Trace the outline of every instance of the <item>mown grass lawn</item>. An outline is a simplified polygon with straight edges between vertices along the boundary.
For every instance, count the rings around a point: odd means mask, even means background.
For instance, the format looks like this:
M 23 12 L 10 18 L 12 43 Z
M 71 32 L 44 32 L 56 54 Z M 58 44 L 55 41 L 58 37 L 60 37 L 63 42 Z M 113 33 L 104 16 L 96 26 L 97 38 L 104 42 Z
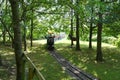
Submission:
M 103 62 L 98 63 L 95 61 L 96 53 L 96 42 L 93 42 L 93 49 L 89 49 L 88 46 L 88 42 L 83 41 L 83 43 L 81 40 L 81 51 L 76 51 L 75 48 L 75 44 L 72 49 L 71 47 L 70 49 L 70 41 L 66 40 L 63 40 L 55 42 L 55 47 L 58 52 L 73 64 L 79 68 L 80 69 L 84 70 L 89 73 L 93 75 L 94 75 L 102 80 L 119 80 L 120 78 L 120 63 L 119 65 L 120 60 L 119 55 L 120 57 L 120 50 L 114 46 L 107 44 L 103 43 L 102 45 L 102 49 L 103 55 L 105 61 Z M 42 40 L 44 41 L 34 41 L 33 47 L 31 50 L 29 47 L 28 52 L 28 54 L 27 54 L 36 66 L 41 73 L 42 73 L 46 80 L 73 80 L 62 68 L 60 64 L 53 58 L 45 48 L 45 45 L 46 41 Z M 2 59 L 3 57 L 4 62 L 8 62 L 4 64 L 8 64 L 6 68 L 5 66 L 0 67 L 0 79 L 3 80 L 15 80 L 15 74 L 10 73 L 10 72 L 11 68 L 15 68 L 15 63 L 13 49 L 12 49 L 9 47 L 4 47 L 0 46 L 0 54 L 2 54 Z M 15 71 L 11 71 L 12 72 L 16 73 L 15 72 Z M 10 68 L 9 70 L 7 69 Z
M 62 55 L 73 64 L 76 66 L 77 66 L 81 69 L 86 71 L 87 72 L 96 76 L 102 80 L 119 80 L 120 78 L 120 63 L 119 65 L 120 60 L 119 55 L 120 57 L 120 50 L 114 46 L 107 44 L 103 43 L 102 45 L 102 49 L 103 55 L 105 61 L 103 62 L 99 62 L 98 64 L 95 60 L 96 56 L 96 43 L 93 43 L 93 49 L 88 49 L 88 42 L 81 42 L 81 51 L 76 51 L 75 48 L 69 48 L 70 44 L 60 43 L 56 44 L 56 48 L 61 55 Z
M 70 48 L 70 41 L 62 40 L 64 41 L 59 41 L 55 43 L 55 47 L 58 52 L 73 64 L 83 70 L 84 70 L 89 73 L 94 75 L 102 80 L 119 80 L 120 78 L 120 63 L 119 65 L 120 60 L 119 55 L 120 57 L 120 50 L 118 49 L 114 46 L 107 44 L 103 43 L 102 45 L 102 49 L 103 55 L 105 61 L 103 62 L 98 63 L 95 61 L 96 53 L 96 44 L 94 41 L 93 45 L 93 49 L 89 49 L 88 46 L 88 42 L 81 42 L 81 51 L 76 51 L 75 48 L 76 47 Z M 50 54 L 46 50 L 44 46 L 46 44 L 39 44 L 39 46 L 33 49 L 31 53 L 32 54 L 29 54 L 31 58 L 35 63 L 38 67 L 40 71 L 41 71 L 47 80 L 71 80 L 71 78 L 64 72 L 60 66 Z
M 48 53 L 50 52 L 45 49 L 45 45 L 43 44 L 39 44 L 39 46 L 35 45 L 37 47 L 33 47 L 32 50 L 28 55 L 33 62 L 43 75 L 44 76 L 46 80 L 71 80 L 71 77 L 66 73 L 65 72 L 60 65 L 61 64 L 57 64 L 59 63 Z

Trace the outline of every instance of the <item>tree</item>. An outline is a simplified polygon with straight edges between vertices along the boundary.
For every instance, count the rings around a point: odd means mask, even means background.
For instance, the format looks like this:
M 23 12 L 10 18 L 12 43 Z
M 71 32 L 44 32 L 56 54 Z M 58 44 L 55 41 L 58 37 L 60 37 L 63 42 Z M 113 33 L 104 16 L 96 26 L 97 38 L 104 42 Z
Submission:
M 0 21 L 2 26 L 3 38 L 3 43 L 5 44 L 7 40 L 6 39 L 8 38 L 5 38 L 9 36 L 9 41 L 11 38 L 12 42 L 12 48 L 13 46 L 13 30 L 11 28 L 12 24 L 11 23 L 11 19 L 10 14 L 11 16 L 10 12 L 10 8 L 8 7 L 11 5 L 9 5 L 7 0 L 3 0 L 1 7 L 2 13 Z M 6 36 L 7 34 L 8 32 L 8 36 Z
M 73 36 L 73 14 L 74 12 L 72 8 L 71 9 L 71 13 L 70 11 L 71 15 L 71 30 L 70 35 Z M 71 48 L 73 44 L 73 40 L 71 38 Z M 73 0 L 71 0 L 71 1 L 73 5 Z
M 79 37 L 79 25 L 80 27 L 79 22 L 79 13 L 76 9 L 76 15 L 75 13 L 76 19 L 76 50 L 80 50 L 80 46 Z M 78 10 L 79 0 L 77 0 L 76 3 L 77 8 Z
M 91 7 L 91 15 L 90 24 L 90 28 L 89 32 L 90 30 L 89 35 L 89 47 L 91 50 L 92 46 L 92 37 L 93 25 L 93 7 Z
M 21 18 L 23 22 L 23 26 L 22 24 L 23 28 L 23 37 L 24 47 L 24 51 L 28 50 L 27 49 L 26 36 L 26 31 L 27 33 L 26 28 L 26 20 L 27 22 L 26 15 L 27 11 L 26 10 L 26 6 L 24 0 L 21 1 L 22 7 L 22 14 Z
M 16 63 L 16 67 L 17 71 L 16 69 L 17 73 L 16 76 L 16 80 L 24 80 L 24 77 L 25 73 L 23 72 L 25 72 L 24 68 L 25 70 L 25 65 L 22 59 L 22 53 L 23 55 L 22 50 L 22 43 L 21 28 L 20 22 L 20 18 L 19 14 L 20 16 L 19 7 L 19 0 L 9 0 L 10 4 L 11 4 L 12 16 L 13 29 L 14 33 L 14 47 L 15 55 Z
M 34 27 L 33 23 L 34 25 L 33 20 L 33 15 L 32 15 L 31 22 L 31 31 L 30 35 L 31 47 L 33 46 L 32 39 L 33 41 L 33 27 Z M 32 9 L 32 14 L 33 14 L 33 7 Z
M 99 62 L 103 61 L 103 57 L 101 45 L 102 38 L 101 34 L 102 36 L 102 32 L 103 20 L 102 14 L 103 16 L 103 14 L 101 10 L 102 10 L 102 6 L 100 3 L 100 6 L 98 14 L 98 20 L 99 18 L 97 25 L 98 26 L 97 33 L 97 52 L 96 59 L 98 62 L 101 61 Z M 101 3 L 104 1 L 105 0 L 101 0 Z
M 116 39 L 120 33 L 119 30 L 120 32 L 120 25 L 119 27 L 120 23 L 120 13 L 119 15 L 120 11 L 120 7 L 119 9 L 120 3 L 120 1 L 116 0 L 116 1 L 111 2 L 107 2 L 105 3 L 109 6 L 108 7 L 106 11 L 105 21 L 106 21 L 105 27 L 106 25 L 106 30 L 104 30 L 105 34 L 111 36 L 115 37 Z

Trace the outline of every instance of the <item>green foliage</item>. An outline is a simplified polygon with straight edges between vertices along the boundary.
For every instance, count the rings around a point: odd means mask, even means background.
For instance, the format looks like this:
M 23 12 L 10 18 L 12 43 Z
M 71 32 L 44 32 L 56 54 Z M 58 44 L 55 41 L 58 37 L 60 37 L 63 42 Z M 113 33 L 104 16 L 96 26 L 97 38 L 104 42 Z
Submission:
M 107 34 L 105 35 L 117 37 L 120 33 L 120 21 L 117 21 L 113 23 L 106 24 L 106 27 L 104 28 L 104 32 Z
M 120 34 L 120 10 L 119 6 L 120 6 L 119 2 L 114 2 L 108 3 L 100 2 L 100 0 L 80 0 L 78 4 L 76 4 L 76 1 L 78 0 L 73 0 L 73 2 L 70 1 L 72 0 L 20 0 L 19 7 L 21 12 L 20 13 L 20 17 L 21 15 L 20 21 L 24 21 L 26 23 L 21 26 L 24 27 L 26 26 L 27 33 L 26 33 L 28 40 L 30 36 L 31 23 L 31 19 L 33 19 L 34 30 L 33 31 L 33 39 L 39 39 L 43 38 L 46 34 L 48 29 L 52 29 L 56 32 L 64 31 L 67 33 L 71 32 L 70 31 L 70 11 L 71 7 L 73 9 L 75 14 L 74 13 L 73 20 L 74 20 L 73 24 L 75 27 L 75 15 L 77 11 L 79 14 L 80 19 L 79 19 L 81 24 L 82 24 L 80 28 L 80 34 L 81 40 L 88 40 L 89 34 L 89 28 L 90 18 L 93 17 L 93 21 L 92 22 L 95 26 L 97 25 L 96 23 L 98 19 L 99 6 L 100 7 L 101 5 L 101 12 L 103 15 L 103 23 L 105 23 L 103 29 L 103 42 L 105 42 L 115 44 L 119 47 L 120 47 L 120 37 L 117 36 Z M 87 70 L 85 71 L 91 72 L 96 75 L 100 75 L 100 77 L 108 76 L 115 76 L 114 75 L 110 70 L 106 70 L 106 68 L 100 64 L 93 63 L 89 62 L 91 60 L 94 60 L 92 59 L 87 57 L 91 56 L 89 57 L 94 57 L 95 55 L 95 51 L 93 51 L 85 50 L 89 52 L 85 52 L 84 48 L 83 51 L 85 54 L 86 55 L 81 55 L 79 56 L 75 54 L 74 56 L 73 53 L 78 53 L 76 52 L 71 50 L 72 53 L 70 53 L 70 49 L 65 49 L 67 50 L 62 49 L 63 51 L 63 55 L 65 55 L 71 61 L 75 64 L 81 65 Z M 46 51 L 42 51 L 45 49 L 43 47 L 39 47 L 35 49 L 33 49 L 33 51 L 34 54 L 31 54 L 29 55 L 33 57 L 33 60 L 38 61 L 40 58 L 40 60 L 37 64 L 41 63 L 40 66 L 42 66 L 43 69 L 39 69 L 46 75 L 46 78 L 53 80 L 54 77 L 51 78 L 51 76 L 60 77 L 60 79 L 64 79 L 60 76 L 58 75 L 62 74 L 62 76 L 67 77 L 69 80 L 68 76 L 64 76 L 64 70 L 63 72 L 59 71 L 61 70 L 60 67 Z M 6 6 L 6 1 L 8 0 L 3 0 L 3 4 L 0 5 L 0 9 L 1 8 L 3 12 L 2 16 L 0 15 L 1 20 L 3 20 L 6 26 L 12 35 L 13 35 L 13 30 L 12 30 L 10 25 L 12 24 L 11 17 L 11 12 L 10 5 L 8 2 Z M 112 54 L 117 52 L 111 52 L 109 56 L 109 54 L 106 54 L 110 52 L 104 51 L 106 56 L 107 56 L 107 59 L 111 59 L 109 61 L 111 61 L 112 56 L 115 56 L 116 60 L 117 59 L 116 55 Z M 4 29 L 3 25 L 1 23 L 0 26 L 0 40 L 2 37 L 2 32 Z M 54 71 L 50 69 L 55 66 L 56 71 L 60 72 L 60 74 L 54 75 Z M 96 29 L 94 29 L 93 34 L 93 41 L 96 41 Z M 110 68 L 116 75 L 118 72 L 114 71 L 118 69 L 115 65 L 115 69 Z M 111 63 L 109 64 L 104 64 L 107 68 L 111 64 L 116 64 L 108 62 Z M 57 47 L 61 49 L 61 45 L 62 46 L 60 43 L 60 48 L 58 44 Z M 54 62 L 49 65 L 47 64 L 51 62 Z M 92 8 L 94 9 L 93 14 L 92 12 Z M 88 27 L 86 27 L 82 25 L 86 25 Z M 24 30 L 22 30 L 22 33 L 24 33 Z M 83 63 L 85 62 L 89 63 L 87 64 Z M 95 71 L 91 71 L 94 69 L 95 67 Z M 104 72 L 104 75 L 102 75 L 102 72 Z M 90 55 L 88 54 L 86 53 L 91 53 Z M 46 62 L 41 62 L 44 60 Z M 113 57 L 113 62 L 114 62 L 114 58 Z M 116 66 L 118 67 L 120 66 L 118 65 Z M 117 80 L 117 76 L 115 79 Z M 66 44 L 67 46 L 69 45 L 67 44 Z M 111 58 L 109 57 L 110 55 L 111 57 Z M 89 61 L 87 61 L 88 59 L 89 59 Z M 82 59 L 83 61 L 83 62 L 81 61 Z M 107 37 L 110 36 L 112 37 Z M 117 40 L 115 39 L 118 38 Z M 65 47 L 64 45 L 63 48 Z M 66 55 L 69 54 L 71 55 Z M 97 65 L 97 70 L 96 68 Z M 109 77 L 108 78 L 108 80 L 109 80 Z M 111 79 L 112 80 L 112 78 L 110 77 Z M 59 66 L 59 70 L 58 68 Z M 100 67 L 100 71 L 99 69 Z M 52 75 L 51 73 L 52 71 Z
M 119 35 L 117 40 L 115 41 L 115 45 L 120 48 L 120 35 Z
M 106 36 L 102 37 L 102 42 L 108 43 L 114 45 L 115 45 L 115 43 L 117 39 L 118 38 L 112 37 L 111 37 Z
M 89 39 L 89 28 L 85 25 L 80 26 L 82 27 L 80 30 L 80 39 L 83 41 L 88 41 Z
M 115 1 L 110 3 L 105 4 L 108 6 L 106 6 L 106 10 L 104 22 L 108 24 L 114 23 L 119 21 L 120 19 L 120 13 L 119 15 L 120 11 L 120 7 L 119 9 L 120 3 L 118 0 Z

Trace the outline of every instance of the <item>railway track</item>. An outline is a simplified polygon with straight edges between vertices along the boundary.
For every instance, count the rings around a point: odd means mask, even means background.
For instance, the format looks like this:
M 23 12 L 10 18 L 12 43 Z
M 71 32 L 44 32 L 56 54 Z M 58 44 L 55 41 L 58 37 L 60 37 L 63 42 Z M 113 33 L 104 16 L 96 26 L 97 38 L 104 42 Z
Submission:
M 51 53 L 50 54 L 58 61 L 68 74 L 72 76 L 74 80 L 99 80 L 97 78 L 92 75 L 87 73 L 82 70 L 78 69 L 77 67 L 73 65 L 68 61 L 64 58 L 58 53 L 54 50 L 49 52 Z

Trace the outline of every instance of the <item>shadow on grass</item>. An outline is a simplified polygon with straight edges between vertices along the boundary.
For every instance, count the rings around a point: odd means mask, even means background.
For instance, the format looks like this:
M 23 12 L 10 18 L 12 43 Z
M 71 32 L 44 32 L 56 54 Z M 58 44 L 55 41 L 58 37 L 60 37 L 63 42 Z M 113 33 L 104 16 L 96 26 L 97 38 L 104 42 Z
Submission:
M 114 47 L 104 47 L 102 48 L 103 52 L 103 56 L 105 60 L 105 62 L 99 63 L 98 64 L 95 60 L 96 55 L 96 51 L 95 46 L 93 49 L 89 49 L 87 45 L 83 45 L 82 43 L 81 47 L 81 51 L 75 51 L 75 47 L 73 48 L 68 47 L 71 45 L 69 44 L 65 44 L 65 43 L 63 44 L 56 44 L 57 49 L 60 54 L 62 55 L 73 64 L 81 69 L 86 71 L 87 72 L 96 76 L 102 80 L 119 80 L 120 78 L 120 73 L 119 75 L 120 69 L 120 63 L 119 65 L 120 60 L 119 55 L 120 57 L 120 50 Z
M 65 72 L 61 67 L 59 63 L 58 65 L 58 62 L 48 53 L 50 52 L 46 50 L 45 45 L 41 44 L 39 46 L 35 47 L 32 48 L 32 52 L 27 55 L 30 57 L 30 58 L 40 71 L 42 73 L 46 80 L 71 80 L 69 75 L 65 73 Z
M 96 76 L 102 80 L 119 80 L 120 78 L 120 73 L 119 75 L 120 69 L 120 63 L 119 65 L 120 60 L 119 55 L 120 57 L 120 50 L 114 47 L 104 47 L 102 48 L 103 56 L 105 60 L 106 61 L 102 63 L 98 63 L 95 61 L 96 53 L 96 47 L 95 47 L 91 50 L 92 49 L 88 49 L 88 46 L 83 44 L 81 46 L 81 51 L 75 51 L 75 47 L 71 48 L 70 49 L 70 44 L 66 43 L 62 43 L 58 44 L 55 44 L 55 47 L 58 52 L 73 64 L 79 68 L 86 71 L 87 72 Z M 31 59 L 33 62 L 37 67 L 46 79 L 47 80 L 69 80 L 71 79 L 69 75 L 65 73 L 65 72 L 58 63 L 48 52 L 45 48 L 45 45 L 43 44 L 38 44 L 36 43 L 32 49 L 32 50 L 28 55 Z M 5 62 L 3 63 L 7 65 L 7 67 L 0 67 L 0 79 L 4 80 L 8 80 L 10 79 L 15 80 L 14 74 L 12 74 L 12 79 L 11 76 L 10 70 L 7 69 L 13 66 L 13 68 L 15 63 L 13 51 L 11 48 L 2 46 L 0 44 L 0 54 L 2 54 L 2 58 Z
M 15 75 L 16 77 L 15 72 L 16 72 L 15 69 L 16 71 L 15 66 L 15 60 L 14 53 L 12 48 L 8 46 L 5 46 L 1 44 L 0 47 L 0 54 L 2 59 L 1 59 L 2 61 L 2 65 L 0 67 L 0 80 L 15 80 Z

